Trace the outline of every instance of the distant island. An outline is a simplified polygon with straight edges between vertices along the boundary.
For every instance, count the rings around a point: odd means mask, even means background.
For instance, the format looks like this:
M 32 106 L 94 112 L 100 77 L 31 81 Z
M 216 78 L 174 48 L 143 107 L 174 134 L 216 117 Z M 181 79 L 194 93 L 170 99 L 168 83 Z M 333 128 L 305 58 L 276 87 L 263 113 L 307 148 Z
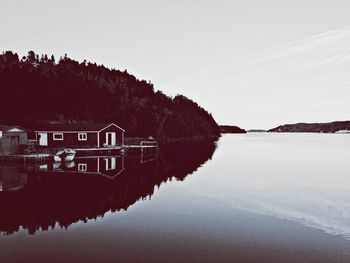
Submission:
M 335 122 L 323 123 L 305 123 L 287 124 L 279 126 L 269 130 L 268 132 L 305 132 L 326 133 L 332 133 L 350 131 L 350 121 L 333 121 Z
M 229 125 L 222 125 L 218 126 L 220 127 L 220 133 L 245 133 L 247 132 L 243 129 L 237 126 Z
M 127 72 L 109 68 L 86 61 L 80 62 L 73 60 L 66 55 L 56 60 L 55 56 L 39 55 L 30 50 L 27 56 L 20 57 L 12 51 L 7 51 L 0 54 L 0 92 L 1 96 L 0 111 L 0 124 L 20 125 L 35 122 L 76 123 L 80 122 L 91 123 L 116 123 L 126 130 L 126 136 L 132 137 L 177 138 L 198 138 L 220 136 L 220 128 L 210 113 L 190 99 L 182 95 L 171 97 L 164 94 L 160 91 L 155 91 L 153 85 L 150 81 L 140 80 Z
M 267 130 L 261 129 L 250 129 L 246 131 L 248 132 L 246 133 L 263 133 L 267 132 Z

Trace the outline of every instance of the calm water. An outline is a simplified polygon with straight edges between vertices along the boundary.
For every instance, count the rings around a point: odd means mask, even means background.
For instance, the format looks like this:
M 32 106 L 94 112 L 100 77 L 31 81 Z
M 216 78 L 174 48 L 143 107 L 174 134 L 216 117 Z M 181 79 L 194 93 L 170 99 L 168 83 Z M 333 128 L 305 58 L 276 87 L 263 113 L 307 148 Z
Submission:
M 249 134 L 244 135 L 224 135 L 217 143 L 203 142 L 162 146 L 158 152 L 131 153 L 125 157 L 83 158 L 63 167 L 56 165 L 26 166 L 0 166 L 1 181 L 0 188 L 0 262 L 127 262 L 328 262 L 350 262 L 350 135 L 300 134 Z

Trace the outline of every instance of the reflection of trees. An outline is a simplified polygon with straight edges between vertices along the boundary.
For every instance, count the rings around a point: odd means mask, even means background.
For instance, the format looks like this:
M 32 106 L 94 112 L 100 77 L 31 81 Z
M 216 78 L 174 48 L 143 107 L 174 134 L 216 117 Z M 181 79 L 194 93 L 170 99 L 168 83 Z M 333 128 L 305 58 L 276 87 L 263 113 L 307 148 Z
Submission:
M 71 224 L 80 220 L 85 222 L 90 219 L 95 219 L 110 211 L 115 212 L 121 210 L 127 210 L 129 206 L 141 199 L 153 196 L 155 187 L 174 178 L 178 180 L 182 180 L 211 158 L 215 149 L 215 143 L 211 141 L 201 141 L 199 142 L 187 142 L 161 145 L 157 161 L 140 164 L 139 158 L 125 158 L 125 171 L 112 180 L 93 175 L 64 174 L 60 173 L 59 175 L 36 172 L 30 172 L 27 186 L 18 192 L 6 192 L 0 193 L 0 207 L 2 212 L 0 218 L 0 230 L 8 234 L 18 231 L 21 226 L 26 229 L 33 234 L 40 228 L 44 230 L 58 226 L 67 228 Z

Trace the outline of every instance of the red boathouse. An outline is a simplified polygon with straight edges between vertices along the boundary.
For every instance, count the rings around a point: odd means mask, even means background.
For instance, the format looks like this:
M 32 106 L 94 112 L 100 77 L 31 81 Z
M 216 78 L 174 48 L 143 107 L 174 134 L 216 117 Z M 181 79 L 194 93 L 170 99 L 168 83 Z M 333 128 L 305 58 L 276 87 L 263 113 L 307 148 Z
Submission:
M 35 139 L 40 146 L 51 148 L 73 147 L 80 148 L 111 148 L 124 145 L 124 134 L 125 130 L 113 123 L 108 124 L 86 123 L 81 123 L 60 124 L 56 123 L 52 124 L 48 123 L 34 129 Z

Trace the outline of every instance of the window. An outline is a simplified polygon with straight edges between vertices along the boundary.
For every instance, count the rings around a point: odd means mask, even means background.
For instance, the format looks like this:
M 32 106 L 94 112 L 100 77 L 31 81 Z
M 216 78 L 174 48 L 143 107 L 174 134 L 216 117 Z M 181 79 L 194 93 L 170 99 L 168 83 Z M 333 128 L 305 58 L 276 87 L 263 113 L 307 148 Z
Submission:
M 87 141 L 87 133 L 78 133 L 78 140 L 81 141 Z
M 63 133 L 53 133 L 53 140 L 63 140 Z
M 78 171 L 82 172 L 86 172 L 87 170 L 87 164 L 85 163 L 79 163 L 78 166 Z

